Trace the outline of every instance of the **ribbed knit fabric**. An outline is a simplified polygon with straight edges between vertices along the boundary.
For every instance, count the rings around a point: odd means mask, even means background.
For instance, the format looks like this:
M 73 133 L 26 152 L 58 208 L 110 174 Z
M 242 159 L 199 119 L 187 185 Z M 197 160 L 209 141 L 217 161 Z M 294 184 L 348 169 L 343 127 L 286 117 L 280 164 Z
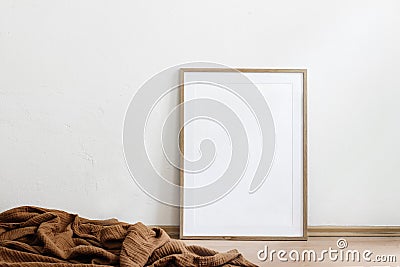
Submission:
M 27 206 L 16 208 L 0 213 L 0 266 L 32 266 L 36 267 L 65 266 L 121 266 L 126 267 L 155 266 L 257 266 L 244 259 L 240 253 L 236 250 L 221 253 L 205 248 L 197 246 L 186 246 L 182 241 L 171 239 L 161 228 L 149 228 L 141 223 L 131 224 L 120 222 L 115 219 L 105 220 L 90 220 L 63 211 Z

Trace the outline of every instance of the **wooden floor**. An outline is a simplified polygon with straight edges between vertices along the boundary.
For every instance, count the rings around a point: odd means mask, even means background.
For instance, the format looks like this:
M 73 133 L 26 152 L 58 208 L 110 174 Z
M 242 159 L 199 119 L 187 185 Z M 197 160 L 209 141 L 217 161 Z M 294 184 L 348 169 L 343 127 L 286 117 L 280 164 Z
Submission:
M 376 256 L 396 256 L 396 262 L 388 262 L 384 263 L 359 261 L 361 262 L 343 262 L 339 261 L 335 262 L 330 261 L 327 255 L 325 261 L 321 262 L 294 262 L 289 260 L 288 262 L 281 262 L 275 258 L 272 262 L 268 259 L 264 262 L 257 259 L 257 252 L 263 249 L 267 245 L 269 251 L 274 250 L 286 250 L 288 254 L 290 251 L 295 249 L 301 253 L 304 250 L 314 249 L 319 256 L 321 252 L 330 248 L 339 250 L 337 245 L 338 237 L 309 237 L 308 241 L 224 241 L 202 240 L 184 240 L 188 244 L 194 244 L 204 246 L 221 252 L 233 249 L 237 249 L 250 261 L 260 266 L 393 266 L 397 267 L 400 266 L 400 237 L 347 237 L 343 238 L 347 241 L 347 247 L 342 251 L 351 250 L 358 250 L 361 254 L 366 250 L 373 252 L 370 258 L 374 260 Z

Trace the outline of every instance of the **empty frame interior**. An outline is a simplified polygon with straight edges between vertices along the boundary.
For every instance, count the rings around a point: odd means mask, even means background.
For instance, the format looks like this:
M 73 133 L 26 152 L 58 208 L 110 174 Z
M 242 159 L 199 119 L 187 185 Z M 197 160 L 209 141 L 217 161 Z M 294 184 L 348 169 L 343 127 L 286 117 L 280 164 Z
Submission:
M 182 124 L 181 141 L 182 156 L 181 161 L 181 184 L 183 188 L 181 198 L 181 239 L 250 239 L 254 240 L 283 239 L 306 239 L 306 197 L 306 70 L 260 70 L 242 69 L 238 70 L 222 69 L 181 69 L 181 102 L 183 106 L 181 117 Z M 273 157 L 265 179 L 252 193 L 250 189 L 258 167 L 265 144 L 257 117 L 256 111 L 240 92 L 253 93 L 263 97 L 264 108 L 269 109 L 273 123 L 266 131 L 273 131 Z M 240 121 L 246 133 L 246 141 L 240 147 L 248 147 L 248 151 L 238 151 L 231 139 L 232 135 L 226 125 L 213 118 L 202 118 L 184 122 L 186 117 L 205 107 L 201 104 L 192 104 L 199 100 L 211 99 L 232 111 Z M 203 197 L 196 195 L 196 191 L 187 189 L 213 185 L 230 167 L 230 160 L 234 153 L 248 153 L 248 160 L 241 179 L 224 195 L 205 203 Z M 208 166 L 200 171 L 187 171 L 189 162 L 199 160 L 202 156 L 202 142 L 207 139 L 212 141 L 215 148 L 215 154 Z M 228 88 L 238 88 L 237 92 Z M 198 205 L 194 205 L 198 199 Z

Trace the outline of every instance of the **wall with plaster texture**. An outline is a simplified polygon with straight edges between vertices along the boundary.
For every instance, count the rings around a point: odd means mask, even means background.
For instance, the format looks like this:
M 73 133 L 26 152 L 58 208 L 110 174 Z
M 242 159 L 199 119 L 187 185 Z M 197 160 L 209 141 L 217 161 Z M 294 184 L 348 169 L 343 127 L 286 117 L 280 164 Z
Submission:
M 309 72 L 309 221 L 311 225 L 400 225 L 399 205 L 400 201 L 399 137 L 400 59 L 400 2 L 396 0 L 370 1 L 366 0 L 334 1 L 307 0 L 303 1 L 227 1 L 94 1 L 43 0 L 39 1 L 3 0 L 0 4 L 0 210 L 27 204 L 63 209 L 93 218 L 116 217 L 121 220 L 132 222 L 140 220 L 149 224 L 178 224 L 178 210 L 158 203 L 143 193 L 132 180 L 125 164 L 122 147 L 122 134 L 124 115 L 131 98 L 143 82 L 164 68 L 187 61 L 210 61 L 243 68 L 307 68 Z M 172 180 L 177 180 L 177 171 L 167 171 Z M 168 105 L 174 105 L 178 100 L 175 94 Z

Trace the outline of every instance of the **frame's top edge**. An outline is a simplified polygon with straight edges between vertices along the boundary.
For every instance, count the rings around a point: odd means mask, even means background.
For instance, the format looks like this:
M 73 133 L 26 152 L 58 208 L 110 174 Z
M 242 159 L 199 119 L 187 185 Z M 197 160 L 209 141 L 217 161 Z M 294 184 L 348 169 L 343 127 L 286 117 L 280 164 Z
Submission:
M 247 68 L 181 68 L 180 71 L 183 72 L 244 72 L 263 73 L 307 73 L 307 69 L 267 69 Z

